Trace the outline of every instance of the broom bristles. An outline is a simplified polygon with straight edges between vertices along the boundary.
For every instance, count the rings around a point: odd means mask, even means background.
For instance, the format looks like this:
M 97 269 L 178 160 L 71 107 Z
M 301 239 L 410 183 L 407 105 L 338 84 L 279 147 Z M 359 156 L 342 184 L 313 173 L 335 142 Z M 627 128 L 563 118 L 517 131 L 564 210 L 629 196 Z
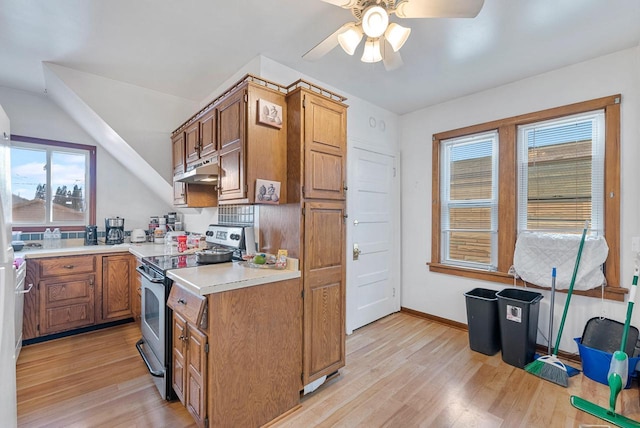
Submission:
M 554 355 L 550 355 L 541 357 L 525 366 L 525 371 L 543 379 L 547 380 L 562 386 L 568 387 L 568 374 L 565 365 Z

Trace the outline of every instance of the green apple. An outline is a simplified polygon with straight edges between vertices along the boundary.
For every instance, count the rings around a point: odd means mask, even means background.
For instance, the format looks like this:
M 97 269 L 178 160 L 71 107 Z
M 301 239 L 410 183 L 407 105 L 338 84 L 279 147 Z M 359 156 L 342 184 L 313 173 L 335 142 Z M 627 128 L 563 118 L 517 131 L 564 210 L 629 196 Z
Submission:
M 253 259 L 253 263 L 256 264 L 265 264 L 266 262 L 266 258 L 265 254 L 256 254 Z

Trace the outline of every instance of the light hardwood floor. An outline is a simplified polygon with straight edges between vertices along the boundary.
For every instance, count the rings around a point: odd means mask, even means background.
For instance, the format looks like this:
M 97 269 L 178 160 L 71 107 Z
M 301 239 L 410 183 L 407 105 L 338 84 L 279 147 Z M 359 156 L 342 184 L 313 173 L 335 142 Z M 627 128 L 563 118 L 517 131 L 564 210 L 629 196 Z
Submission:
M 569 404 L 569 395 L 577 395 L 606 407 L 608 402 L 608 387 L 580 375 L 571 378 L 567 389 L 536 377 L 503 362 L 499 354 L 488 356 L 469 350 L 467 332 L 403 313 L 397 313 L 362 328 L 347 338 L 347 363 L 338 376 L 302 399 L 301 408 L 275 424 L 276 427 L 485 427 L 577 427 L 583 424 L 608 425 L 602 421 L 579 411 Z M 161 400 L 134 346 L 140 335 L 137 325 L 130 324 L 99 331 L 24 347 L 17 364 L 19 427 L 195 427 L 192 418 L 179 402 L 168 402 Z M 631 388 L 621 393 L 616 410 L 629 417 L 640 420 L 640 407 L 638 386 L 635 380 Z

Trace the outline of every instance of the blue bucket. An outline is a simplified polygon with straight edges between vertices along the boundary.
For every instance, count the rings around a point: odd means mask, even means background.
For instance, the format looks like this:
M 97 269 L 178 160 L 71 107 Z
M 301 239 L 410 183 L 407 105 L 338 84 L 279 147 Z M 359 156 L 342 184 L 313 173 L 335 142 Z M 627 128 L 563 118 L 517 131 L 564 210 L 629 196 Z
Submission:
M 574 338 L 578 346 L 582 365 L 582 369 L 586 377 L 605 385 L 608 385 L 608 374 L 612 358 L 612 354 L 582 345 L 581 338 Z M 635 377 L 636 369 L 637 365 L 640 360 L 640 357 L 629 357 L 629 373 L 625 389 L 630 388 L 632 377 Z

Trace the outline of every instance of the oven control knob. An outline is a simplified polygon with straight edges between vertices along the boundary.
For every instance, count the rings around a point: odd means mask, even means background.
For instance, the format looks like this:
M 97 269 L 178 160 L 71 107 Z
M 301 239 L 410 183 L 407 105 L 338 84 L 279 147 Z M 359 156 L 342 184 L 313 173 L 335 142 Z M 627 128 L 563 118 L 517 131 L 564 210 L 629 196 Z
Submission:
M 207 236 L 213 236 L 213 232 L 212 231 L 208 231 L 204 234 Z
M 237 234 L 231 234 L 230 237 L 231 240 L 239 240 L 240 238 L 241 237 Z

